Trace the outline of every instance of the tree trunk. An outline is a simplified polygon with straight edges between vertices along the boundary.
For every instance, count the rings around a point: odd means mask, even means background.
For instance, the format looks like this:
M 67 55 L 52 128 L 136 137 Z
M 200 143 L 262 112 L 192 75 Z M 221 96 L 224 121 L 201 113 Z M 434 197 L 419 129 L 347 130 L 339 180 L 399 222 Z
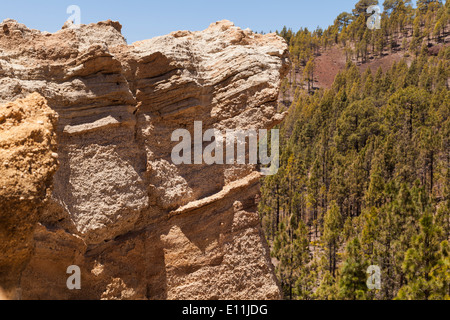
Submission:
M 276 229 L 277 231 L 279 227 L 280 213 L 280 206 L 279 189 L 279 184 L 276 185 L 277 202 L 276 219 Z
M 431 151 L 430 158 L 430 195 L 432 196 L 434 184 L 434 178 L 433 180 L 434 170 L 434 153 L 435 152 Z

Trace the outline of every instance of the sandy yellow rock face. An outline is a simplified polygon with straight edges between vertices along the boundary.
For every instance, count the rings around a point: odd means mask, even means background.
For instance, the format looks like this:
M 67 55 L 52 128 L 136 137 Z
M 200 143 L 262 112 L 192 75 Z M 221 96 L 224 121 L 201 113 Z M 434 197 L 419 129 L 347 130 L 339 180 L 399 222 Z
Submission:
M 281 122 L 284 116 L 276 110 L 279 87 L 289 65 L 287 44 L 275 34 L 261 35 L 237 27 L 228 21 L 221 21 L 200 32 L 181 31 L 128 45 L 120 32 L 120 23 L 108 21 L 84 26 L 76 30 L 67 25 L 57 33 L 51 34 L 29 29 L 13 20 L 5 20 L 0 26 L 0 102 L 17 101 L 36 91 L 45 98 L 48 105 L 46 113 L 38 114 L 43 98 L 33 95 L 35 118 L 26 127 L 32 131 L 22 132 L 20 122 L 10 113 L 4 125 L 5 139 L 12 130 L 18 130 L 14 137 L 42 137 L 39 151 L 23 152 L 23 159 L 11 155 L 20 152 L 21 144 L 0 146 L 1 157 L 7 157 L 18 166 L 1 167 L 9 181 L 0 199 L 10 199 L 0 209 L 2 237 L 14 240 L 0 259 L 0 266 L 11 276 L 0 278 L 0 286 L 21 289 L 23 299 L 275 299 L 281 298 L 257 212 L 259 176 L 255 165 L 173 165 L 170 152 L 177 143 L 171 141 L 172 131 L 187 128 L 193 135 L 194 121 L 201 121 L 205 130 L 268 129 Z M 82 270 L 82 290 L 68 290 L 66 269 L 77 264 Z M 17 167 L 29 169 L 37 177 L 22 176 L 12 169 Z
M 53 175 L 57 168 L 56 135 L 55 131 L 56 127 L 57 114 L 49 108 L 45 99 L 37 93 L 30 95 L 26 98 L 0 106 L 0 253 L 0 285 L 5 291 L 4 296 L 20 297 L 20 292 L 15 292 L 19 287 L 20 275 L 33 253 L 33 231 L 40 218 L 45 201 L 49 198 Z

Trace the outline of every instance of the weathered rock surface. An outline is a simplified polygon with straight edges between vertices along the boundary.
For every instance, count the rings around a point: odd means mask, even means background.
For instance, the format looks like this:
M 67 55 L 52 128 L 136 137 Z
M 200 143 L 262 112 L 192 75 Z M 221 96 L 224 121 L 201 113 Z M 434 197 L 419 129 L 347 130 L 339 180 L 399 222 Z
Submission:
M 288 69 L 288 52 L 286 43 L 275 34 L 261 35 L 234 26 L 231 22 L 221 21 L 200 32 L 179 31 L 168 35 L 128 45 L 120 32 L 120 23 L 108 21 L 73 29 L 69 24 L 55 34 L 31 30 L 12 20 L 5 20 L 0 26 L 0 102 L 13 101 L 37 92 L 25 100 L 0 107 L 0 159 L 14 159 L 16 172 L 1 164 L 0 173 L 11 174 L 11 184 L 2 178 L 0 188 L 0 238 L 5 241 L 0 256 L 0 286 L 20 289 L 25 299 L 279 299 L 280 295 L 259 221 L 256 204 L 259 190 L 259 174 L 252 165 L 173 165 L 170 152 L 177 143 L 171 141 L 172 132 L 178 128 L 193 131 L 194 121 L 203 121 L 203 129 L 254 129 L 271 128 L 284 118 L 277 111 L 277 100 L 281 81 Z M 82 269 L 82 289 L 71 291 L 66 288 L 66 268 L 76 264 Z M 21 154 L 17 146 L 21 141 L 7 142 L 11 130 L 21 130 L 32 139 Z M 24 121 L 16 123 L 8 105 L 24 105 Z M 30 164 L 33 177 L 21 178 L 19 172 Z M 39 121 L 42 139 L 36 137 L 35 121 Z M 60 165 L 55 174 L 55 151 Z M 54 131 L 57 137 L 57 151 L 54 150 Z M 34 190 L 19 187 L 23 182 Z
M 56 113 L 48 107 L 44 98 L 37 94 L 32 94 L 27 99 L 19 100 L 0 106 L 0 227 L 0 284 L 10 298 L 20 298 L 19 284 L 20 280 L 20 275 L 31 257 L 33 250 L 33 229 L 38 222 L 44 205 L 51 191 L 52 177 L 57 168 L 56 152 L 56 138 L 55 129 L 57 117 Z

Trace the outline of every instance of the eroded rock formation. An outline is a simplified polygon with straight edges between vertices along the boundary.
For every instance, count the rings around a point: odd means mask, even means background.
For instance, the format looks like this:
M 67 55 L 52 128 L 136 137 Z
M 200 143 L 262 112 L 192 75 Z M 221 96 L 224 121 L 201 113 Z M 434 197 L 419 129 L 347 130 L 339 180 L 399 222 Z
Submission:
M 27 98 L 0 106 L 0 181 L 0 284 L 11 298 L 19 298 L 20 293 L 15 291 L 19 286 L 20 275 L 31 257 L 33 250 L 33 230 L 39 220 L 42 209 L 50 195 L 53 175 L 57 169 L 56 138 L 55 129 L 57 116 L 55 112 L 48 107 L 44 98 L 37 94 L 32 94 Z
M 0 101 L 5 103 L 32 95 L 28 98 L 0 107 L 0 159 L 14 159 L 16 173 L 2 162 L 0 172 L 14 176 L 10 185 L 2 176 L 0 184 L 0 237 L 7 244 L 0 257 L 0 285 L 9 290 L 18 289 L 24 299 L 279 299 L 280 295 L 259 221 L 257 202 L 260 175 L 253 165 L 173 165 L 170 153 L 176 144 L 171 141 L 172 132 L 178 128 L 193 131 L 194 121 L 203 121 L 203 128 L 228 129 L 271 128 L 284 118 L 277 110 L 277 100 L 281 81 L 288 69 L 287 44 L 275 34 L 261 35 L 234 26 L 231 22 L 221 21 L 200 32 L 179 31 L 168 35 L 128 45 L 121 34 L 121 24 L 110 21 L 74 28 L 68 23 L 56 34 L 31 30 L 12 20 L 5 20 L 0 26 Z M 76 264 L 82 269 L 82 290 L 68 290 L 66 268 Z M 7 140 L 13 127 L 23 133 L 30 142 L 21 154 L 15 147 L 22 142 Z M 12 110 L 22 105 L 23 121 L 15 123 Z M 33 177 L 21 178 L 19 173 L 31 166 Z M 21 182 L 34 187 L 33 192 L 19 189 Z M 56 132 L 57 150 L 53 146 Z M 59 165 L 54 174 L 56 157 Z

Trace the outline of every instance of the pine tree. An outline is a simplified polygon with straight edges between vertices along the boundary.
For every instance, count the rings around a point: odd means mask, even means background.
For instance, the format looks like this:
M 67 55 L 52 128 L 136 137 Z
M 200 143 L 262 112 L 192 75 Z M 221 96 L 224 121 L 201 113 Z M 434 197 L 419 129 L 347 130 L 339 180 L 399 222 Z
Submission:
M 372 5 L 377 5 L 379 4 L 378 0 L 361 0 L 356 3 L 355 8 L 352 12 L 356 17 L 367 14 L 367 8 L 368 8 Z
M 315 65 L 313 60 L 311 58 L 307 63 L 305 67 L 303 75 L 305 80 L 307 81 L 308 87 L 308 91 L 311 91 L 314 87 L 314 73 Z
M 337 285 L 336 280 L 330 273 L 329 271 L 326 271 L 323 276 L 317 289 L 314 295 L 316 299 L 321 300 L 334 300 L 338 299 L 338 289 Z
M 325 242 L 328 262 L 329 269 L 328 269 L 333 277 L 336 277 L 337 259 L 337 252 L 339 245 L 340 239 L 341 223 L 341 219 L 339 211 L 339 207 L 337 206 L 336 202 L 333 202 L 330 209 L 327 212 L 324 219 L 324 224 L 323 241 Z
M 339 289 L 339 295 L 341 299 L 350 300 L 364 300 L 366 296 L 367 286 L 366 282 L 367 280 L 367 276 L 366 271 L 368 266 L 363 257 L 361 245 L 358 238 L 355 238 L 347 244 L 345 256 L 345 260 L 340 272 Z
M 413 247 L 406 252 L 405 260 L 402 266 L 406 276 L 407 283 L 400 290 L 398 296 L 399 299 L 427 300 L 431 298 L 444 298 L 439 296 L 439 290 L 436 290 L 438 286 L 436 282 L 436 276 L 432 276 L 435 267 L 444 257 L 440 247 L 439 238 L 440 230 L 436 225 L 433 217 L 430 213 L 426 213 L 420 221 L 420 233 L 414 237 L 411 244 Z
M 284 292 L 285 296 L 292 300 L 293 296 L 293 289 L 296 281 L 295 274 L 298 267 L 295 262 L 296 262 L 296 258 L 294 255 L 294 250 L 293 246 L 292 239 L 289 235 L 289 229 L 282 222 L 279 229 L 279 230 L 274 240 L 272 254 L 279 262 L 275 269 L 276 269 L 277 276 L 281 279 L 281 285 Z
M 298 299 L 305 300 L 309 300 L 312 298 L 313 290 L 314 286 L 313 269 L 309 264 L 311 259 L 311 254 L 309 248 L 309 233 L 307 227 L 301 220 L 298 227 L 295 232 L 294 249 L 294 264 L 298 266 L 298 271 L 297 280 L 295 284 L 295 294 Z
M 442 241 L 439 254 L 440 258 L 436 265 L 434 267 L 431 273 L 431 276 L 433 280 L 434 286 L 432 289 L 432 293 L 430 298 L 436 300 L 450 300 L 450 246 L 448 241 Z

